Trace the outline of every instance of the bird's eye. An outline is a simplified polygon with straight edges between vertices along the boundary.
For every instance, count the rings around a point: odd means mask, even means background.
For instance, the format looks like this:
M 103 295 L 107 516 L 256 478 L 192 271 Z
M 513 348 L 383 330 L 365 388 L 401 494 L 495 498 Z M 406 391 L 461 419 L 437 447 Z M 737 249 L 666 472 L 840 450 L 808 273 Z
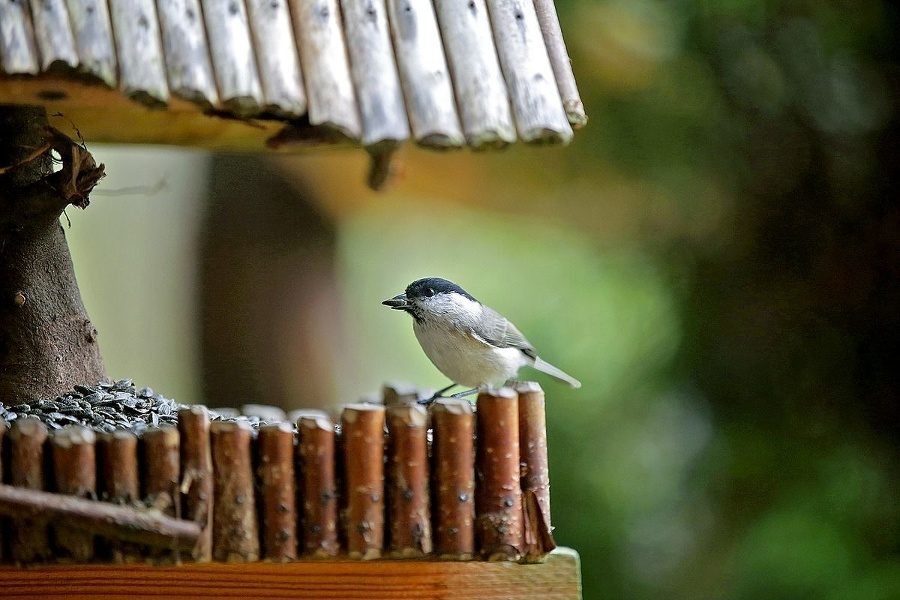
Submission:
M 426 291 L 426 296 L 429 297 L 430 297 L 434 296 L 435 292 L 436 291 L 432 288 L 428 288 Z

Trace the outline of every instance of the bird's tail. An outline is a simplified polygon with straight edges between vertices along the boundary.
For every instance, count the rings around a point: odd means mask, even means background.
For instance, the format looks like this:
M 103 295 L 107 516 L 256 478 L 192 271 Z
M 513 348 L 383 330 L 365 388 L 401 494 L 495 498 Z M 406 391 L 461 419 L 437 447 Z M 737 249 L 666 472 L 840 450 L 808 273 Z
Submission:
M 577 380 L 553 365 L 545 361 L 539 357 L 535 357 L 533 367 L 538 370 L 554 377 L 569 384 L 573 388 L 581 388 L 581 383 Z

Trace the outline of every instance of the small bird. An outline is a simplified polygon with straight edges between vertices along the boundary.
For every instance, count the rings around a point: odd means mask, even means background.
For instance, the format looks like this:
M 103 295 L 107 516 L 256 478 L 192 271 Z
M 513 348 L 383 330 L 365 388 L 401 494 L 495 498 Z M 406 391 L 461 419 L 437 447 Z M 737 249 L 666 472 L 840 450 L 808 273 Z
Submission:
M 414 319 L 413 327 L 416 337 L 425 353 L 434 365 L 453 382 L 421 403 L 428 404 L 457 385 L 473 388 L 452 396 L 463 397 L 486 387 L 504 382 L 517 374 L 521 367 L 530 366 L 567 383 L 574 388 L 582 387 L 580 382 L 556 367 L 538 357 L 532 345 L 510 321 L 492 309 L 482 304 L 458 285 L 442 278 L 432 277 L 416 280 L 407 286 L 405 292 L 382 302 L 386 306 L 409 313 Z

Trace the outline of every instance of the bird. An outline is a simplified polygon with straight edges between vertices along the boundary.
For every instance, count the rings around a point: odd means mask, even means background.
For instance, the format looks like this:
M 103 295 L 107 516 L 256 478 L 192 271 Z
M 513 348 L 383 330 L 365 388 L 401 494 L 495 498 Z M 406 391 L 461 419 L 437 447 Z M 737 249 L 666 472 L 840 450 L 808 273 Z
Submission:
M 472 389 L 452 394 L 453 398 L 459 398 L 506 381 L 515 376 L 523 366 L 529 366 L 567 383 L 573 388 L 581 388 L 581 382 L 539 357 L 533 346 L 511 322 L 493 309 L 483 304 L 457 284 L 439 277 L 428 277 L 415 280 L 407 286 L 404 292 L 381 302 L 392 309 L 407 312 L 413 319 L 414 334 L 427 357 L 452 383 L 419 403 L 429 404 L 454 387 L 461 385 Z

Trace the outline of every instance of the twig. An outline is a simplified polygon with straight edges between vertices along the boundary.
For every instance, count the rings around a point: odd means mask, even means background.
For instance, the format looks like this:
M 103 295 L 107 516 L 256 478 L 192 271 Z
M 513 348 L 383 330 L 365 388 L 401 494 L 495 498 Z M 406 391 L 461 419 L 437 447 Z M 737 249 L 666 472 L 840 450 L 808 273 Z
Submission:
M 275 561 L 284 561 L 297 559 L 297 521 L 294 458 L 294 436 L 291 424 L 283 422 L 259 426 L 257 443 L 258 459 L 257 480 L 259 488 L 262 558 Z
M 427 429 L 428 420 L 425 408 L 419 404 L 393 405 L 387 408 L 388 429 L 389 433 L 388 482 L 390 537 L 390 551 L 392 556 L 403 558 L 419 557 L 432 552 L 432 538 L 430 512 L 428 468 Z
M 445 398 L 436 400 L 430 409 L 433 423 L 433 483 L 435 502 L 435 552 L 441 559 L 460 560 L 470 560 L 475 552 L 475 538 L 474 529 L 475 511 L 474 507 L 475 477 L 474 467 L 475 457 L 475 419 L 471 403 L 464 399 Z
M 136 542 L 150 546 L 167 548 L 176 545 L 180 550 L 190 551 L 195 545 L 201 533 L 197 524 L 164 516 L 157 511 L 131 508 L 66 495 L 26 489 L 0 484 L 0 513 L 16 519 L 37 519 L 65 523 L 72 528 L 113 539 Z
M 372 559 L 381 557 L 384 539 L 384 434 L 385 410 L 383 406 L 361 403 L 345 405 L 342 415 L 342 422 L 344 449 L 344 460 L 347 496 L 343 521 L 347 538 L 348 555 L 352 558 Z
M 323 411 L 305 411 L 297 416 L 297 426 L 299 434 L 297 453 L 300 465 L 300 490 L 302 501 L 301 521 L 303 554 L 315 556 L 333 556 L 337 554 L 339 547 L 337 536 L 337 494 L 335 478 L 335 432 L 331 419 Z

